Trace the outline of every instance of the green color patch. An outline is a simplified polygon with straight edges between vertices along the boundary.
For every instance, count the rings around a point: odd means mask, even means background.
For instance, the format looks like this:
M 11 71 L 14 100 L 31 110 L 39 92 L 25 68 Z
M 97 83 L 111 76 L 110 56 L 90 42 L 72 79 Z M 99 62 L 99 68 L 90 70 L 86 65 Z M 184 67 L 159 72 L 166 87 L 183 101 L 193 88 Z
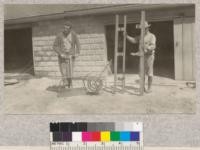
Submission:
M 120 141 L 120 132 L 112 132 L 110 133 L 111 141 Z

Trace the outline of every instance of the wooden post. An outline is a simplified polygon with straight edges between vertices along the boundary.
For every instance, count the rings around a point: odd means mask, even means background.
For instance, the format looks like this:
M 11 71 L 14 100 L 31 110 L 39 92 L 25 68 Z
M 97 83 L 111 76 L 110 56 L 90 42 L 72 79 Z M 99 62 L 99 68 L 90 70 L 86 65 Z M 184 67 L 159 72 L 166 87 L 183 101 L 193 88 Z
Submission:
M 124 91 L 125 87 L 125 78 L 126 64 L 126 36 L 123 36 L 123 75 L 122 88 Z M 126 31 L 127 22 L 127 18 L 125 14 L 124 16 L 124 22 L 123 33 L 127 32 Z
M 119 15 L 116 15 L 115 30 L 115 47 L 114 62 L 114 94 L 116 92 L 117 84 L 117 69 L 118 65 L 117 67 L 118 62 L 117 64 L 118 60 L 118 35 L 119 21 Z
M 140 95 L 143 95 L 144 94 L 145 82 L 145 73 L 144 58 L 144 44 L 145 28 L 145 11 L 142 11 L 141 14 L 141 20 L 140 24 L 141 30 L 141 36 L 139 49 L 140 51 Z

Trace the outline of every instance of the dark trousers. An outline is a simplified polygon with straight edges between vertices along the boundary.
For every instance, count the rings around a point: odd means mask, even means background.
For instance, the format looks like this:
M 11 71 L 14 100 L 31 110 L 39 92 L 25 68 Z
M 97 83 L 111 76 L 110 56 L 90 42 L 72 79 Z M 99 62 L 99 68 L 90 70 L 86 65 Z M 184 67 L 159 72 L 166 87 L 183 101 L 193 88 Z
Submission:
M 74 63 L 74 59 L 70 56 L 66 58 L 63 58 L 59 56 L 58 58 L 59 66 L 62 77 L 63 83 L 64 85 L 68 85 L 70 86 L 72 82 L 73 73 Z

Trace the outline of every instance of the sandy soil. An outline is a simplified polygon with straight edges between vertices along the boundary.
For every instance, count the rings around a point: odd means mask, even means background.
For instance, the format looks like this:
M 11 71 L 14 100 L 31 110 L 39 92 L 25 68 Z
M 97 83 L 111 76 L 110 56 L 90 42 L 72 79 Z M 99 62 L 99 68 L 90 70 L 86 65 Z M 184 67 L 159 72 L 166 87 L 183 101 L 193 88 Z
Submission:
M 144 94 L 144 96 L 138 96 L 138 77 L 131 75 L 127 76 L 126 83 L 126 88 L 124 92 L 118 91 L 114 94 L 112 93 L 113 77 L 111 76 L 107 78 L 106 83 L 106 87 L 101 91 L 99 95 L 90 95 L 86 93 L 82 86 L 81 82 L 74 82 L 74 89 L 65 89 L 58 91 L 57 85 L 60 84 L 58 80 L 46 78 L 33 78 L 25 80 L 20 80 L 20 82 L 16 84 L 10 85 L 5 86 L 4 95 L 4 112 L 7 114 L 133 114 L 138 113 L 142 114 L 167 113 L 195 113 L 196 109 L 196 97 L 195 88 L 191 88 L 186 86 L 185 82 L 177 81 L 171 79 L 158 77 L 154 77 L 153 92 L 148 94 Z

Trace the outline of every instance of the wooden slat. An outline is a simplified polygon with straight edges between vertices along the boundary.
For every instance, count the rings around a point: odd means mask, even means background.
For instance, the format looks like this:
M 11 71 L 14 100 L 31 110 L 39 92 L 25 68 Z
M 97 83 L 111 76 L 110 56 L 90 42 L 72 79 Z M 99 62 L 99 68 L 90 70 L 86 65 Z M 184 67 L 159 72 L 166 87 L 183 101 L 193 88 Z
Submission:
M 180 17 L 179 19 L 175 19 L 174 22 L 174 54 L 175 62 L 174 60 L 175 64 L 175 79 L 178 80 L 182 80 L 183 78 L 183 56 L 182 47 L 183 49 L 182 44 L 182 32 L 183 28 L 182 24 L 182 20 Z
M 140 94 L 143 95 L 144 93 L 145 81 L 145 77 L 144 62 L 144 43 L 145 27 L 145 11 L 142 11 L 141 14 L 141 23 L 140 21 L 141 27 L 141 34 L 140 45 L 139 47 L 141 56 L 140 57 Z
M 124 87 L 122 87 L 124 91 L 125 87 L 125 79 L 126 65 L 126 38 L 124 35 L 123 40 L 123 77 L 124 79 L 122 85 Z M 127 18 L 125 14 L 124 17 L 124 32 L 126 32 L 126 28 L 127 24 L 126 26 L 127 20 Z
M 118 64 L 117 66 L 118 62 L 118 55 L 117 57 L 118 49 L 118 36 L 119 32 L 118 34 L 119 22 L 119 15 L 116 15 L 115 30 L 115 52 L 114 56 L 115 54 L 114 61 L 114 91 L 115 93 L 116 89 L 117 84 L 116 86 L 117 82 L 117 70 Z
M 192 19 L 190 18 L 185 18 L 183 24 L 183 75 L 184 80 L 193 80 L 193 46 L 192 35 L 193 37 L 192 32 Z
M 192 28 L 192 38 L 193 44 L 192 45 L 193 49 L 192 47 L 193 51 L 193 80 L 197 79 L 196 78 L 196 50 L 195 45 L 196 41 L 195 38 L 196 40 L 195 35 L 196 37 L 195 32 L 195 20 L 193 17 Z

